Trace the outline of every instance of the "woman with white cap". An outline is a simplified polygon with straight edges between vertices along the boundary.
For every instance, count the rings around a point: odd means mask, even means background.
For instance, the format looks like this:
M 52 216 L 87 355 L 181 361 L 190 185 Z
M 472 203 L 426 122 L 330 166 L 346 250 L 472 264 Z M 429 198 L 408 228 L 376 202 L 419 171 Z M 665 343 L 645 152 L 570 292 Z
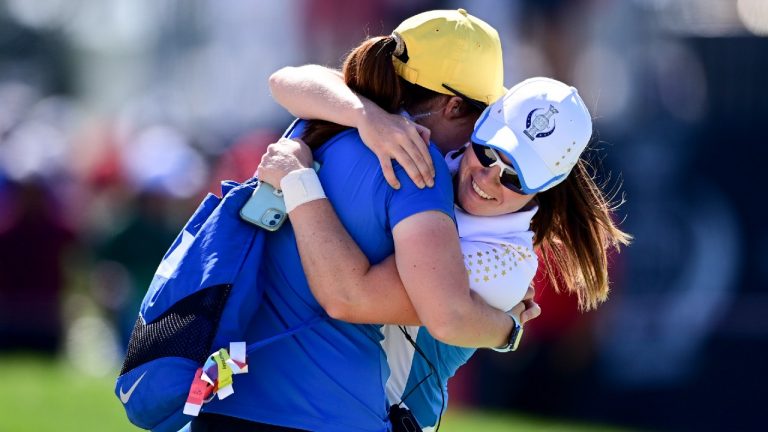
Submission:
M 447 154 L 445 159 L 454 174 L 456 220 L 470 288 L 492 306 L 515 314 L 523 308 L 518 306 L 537 269 L 534 245 L 553 258 L 557 273 L 549 271 L 550 278 L 559 273 L 568 290 L 577 294 L 582 308 L 591 309 L 606 299 L 608 288 L 606 249 L 628 243 L 630 237 L 613 225 L 610 204 L 589 176 L 582 155 L 593 135 L 591 117 L 576 89 L 549 78 L 532 78 L 515 86 L 482 113 L 466 146 Z M 350 299 L 346 308 L 334 311 L 336 318 L 353 322 L 397 322 L 400 317 L 389 310 L 413 311 L 406 291 L 396 282 L 397 270 L 389 259 L 373 266 L 367 262 L 349 237 L 338 236 L 338 225 L 327 202 L 301 205 L 289 212 L 310 286 L 321 304 L 338 296 Z M 391 370 L 386 390 L 394 413 L 412 411 L 420 427 L 436 426 L 444 407 L 447 381 L 475 350 L 442 344 L 421 327 L 384 326 L 384 347 Z M 344 109 L 330 114 L 327 107 L 351 105 L 337 100 L 328 103 L 315 95 L 343 99 L 349 90 L 310 92 L 303 96 L 294 86 L 295 81 L 323 87 L 330 83 L 318 82 L 316 69 L 310 78 L 296 79 L 304 73 L 299 69 L 286 72 L 294 75 L 288 84 L 279 76 L 272 80 L 273 93 L 295 114 L 307 116 L 342 116 Z M 264 181 L 279 185 L 284 175 L 293 176 L 311 161 L 311 154 L 298 143 L 284 141 L 270 147 L 257 172 Z M 394 125 L 399 120 L 370 106 L 364 119 L 373 130 L 379 119 Z M 387 271 L 394 273 L 394 284 L 379 275 Z M 294 188 L 283 188 L 289 201 Z M 374 140 L 386 141 L 382 134 L 375 134 Z M 335 260 L 322 259 L 333 254 Z M 434 307 L 448 307 L 438 302 Z

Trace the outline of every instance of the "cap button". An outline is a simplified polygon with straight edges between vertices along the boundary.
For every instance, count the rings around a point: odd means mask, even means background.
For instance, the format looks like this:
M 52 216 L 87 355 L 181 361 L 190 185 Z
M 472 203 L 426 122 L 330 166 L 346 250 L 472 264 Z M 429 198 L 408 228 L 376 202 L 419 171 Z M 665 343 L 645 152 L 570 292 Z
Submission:
M 466 10 L 462 8 L 460 8 L 456 11 L 462 15 L 466 17 L 468 14 Z

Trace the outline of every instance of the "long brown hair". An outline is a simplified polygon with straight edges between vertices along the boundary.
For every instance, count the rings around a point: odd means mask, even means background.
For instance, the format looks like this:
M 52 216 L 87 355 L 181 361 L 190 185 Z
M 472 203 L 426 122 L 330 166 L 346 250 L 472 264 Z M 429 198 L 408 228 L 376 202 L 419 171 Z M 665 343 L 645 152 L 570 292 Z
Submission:
M 400 78 L 395 71 L 392 58 L 396 45 L 395 39 L 391 36 L 379 36 L 366 39 L 349 53 L 344 62 L 342 70 L 344 80 L 348 87 L 359 94 L 369 99 L 388 112 L 393 114 L 401 109 L 412 110 L 427 104 L 431 100 L 442 95 L 438 93 L 408 82 Z M 321 120 L 311 120 L 308 124 L 302 138 L 312 149 L 317 148 L 333 136 L 349 128 L 349 127 Z
M 622 202 L 615 203 L 612 196 L 606 196 L 595 181 L 594 169 L 582 156 L 574 167 L 570 175 L 560 184 L 537 195 L 539 209 L 532 221 L 532 229 L 535 234 L 534 244 L 541 252 L 546 272 L 553 287 L 559 291 L 563 283 L 569 292 L 576 292 L 581 310 L 593 309 L 606 300 L 609 292 L 608 259 L 610 250 L 618 251 L 622 245 L 628 245 L 633 237 L 618 228 L 613 218 L 616 209 Z M 597 134 L 593 133 L 588 149 L 593 147 L 597 140 Z

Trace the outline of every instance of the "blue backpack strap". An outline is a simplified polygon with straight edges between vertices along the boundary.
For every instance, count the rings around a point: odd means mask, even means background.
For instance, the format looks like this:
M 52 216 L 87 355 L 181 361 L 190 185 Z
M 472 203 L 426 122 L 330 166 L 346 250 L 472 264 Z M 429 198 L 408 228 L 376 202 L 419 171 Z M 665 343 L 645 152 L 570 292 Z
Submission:
M 282 136 L 282 138 L 288 138 L 299 137 L 304 131 L 307 125 L 307 120 L 302 119 L 297 117 L 285 131 Z

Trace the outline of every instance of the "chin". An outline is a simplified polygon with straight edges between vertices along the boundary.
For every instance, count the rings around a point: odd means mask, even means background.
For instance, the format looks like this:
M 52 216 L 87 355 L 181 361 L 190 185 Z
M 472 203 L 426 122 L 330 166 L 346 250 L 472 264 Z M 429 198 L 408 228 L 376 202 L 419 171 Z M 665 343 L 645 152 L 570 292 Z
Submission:
M 493 215 L 493 209 L 490 203 L 482 202 L 472 198 L 460 197 L 459 202 L 460 205 L 467 213 L 478 216 L 488 216 Z
M 478 216 L 495 216 L 499 214 L 495 209 L 490 206 L 476 206 L 471 212 L 471 214 Z

